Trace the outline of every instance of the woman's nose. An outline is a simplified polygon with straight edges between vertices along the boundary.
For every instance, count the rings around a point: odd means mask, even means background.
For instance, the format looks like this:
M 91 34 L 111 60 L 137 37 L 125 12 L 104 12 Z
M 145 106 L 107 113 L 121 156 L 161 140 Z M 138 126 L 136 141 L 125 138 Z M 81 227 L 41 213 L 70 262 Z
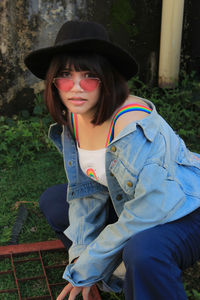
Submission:
M 81 78 L 77 78 L 73 79 L 73 81 L 74 83 L 72 88 L 71 91 L 84 91 L 80 85 Z

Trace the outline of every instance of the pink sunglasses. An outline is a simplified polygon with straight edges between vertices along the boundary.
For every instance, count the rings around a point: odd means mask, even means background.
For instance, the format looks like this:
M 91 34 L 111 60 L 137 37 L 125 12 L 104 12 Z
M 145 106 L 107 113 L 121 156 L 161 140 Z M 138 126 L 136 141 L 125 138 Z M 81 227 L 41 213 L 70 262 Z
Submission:
M 53 81 L 54 84 L 58 90 L 67 92 L 71 90 L 74 85 L 74 83 L 73 79 L 61 77 L 56 77 L 58 78 L 54 78 Z M 90 92 L 95 90 L 98 86 L 100 82 L 100 79 L 98 78 L 84 78 L 79 81 L 79 83 L 80 87 L 85 91 Z

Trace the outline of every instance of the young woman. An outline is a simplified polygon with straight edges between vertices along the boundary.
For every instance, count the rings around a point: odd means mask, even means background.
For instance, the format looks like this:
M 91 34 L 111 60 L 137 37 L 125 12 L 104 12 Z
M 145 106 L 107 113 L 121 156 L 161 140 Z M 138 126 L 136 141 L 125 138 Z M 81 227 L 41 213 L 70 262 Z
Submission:
M 50 114 L 56 122 L 50 129 L 49 136 L 63 156 L 68 183 L 50 187 L 41 195 L 40 206 L 49 223 L 68 249 L 69 263 L 63 275 L 68 283 L 57 299 L 62 300 L 68 293 L 70 300 L 74 299 L 81 292 L 84 300 L 88 299 L 91 288 L 95 283 L 103 290 L 119 292 L 123 285 L 126 300 L 186 299 L 180 271 L 190 266 L 200 258 L 200 155 L 190 152 L 183 142 L 157 112 L 155 106 L 149 101 L 129 94 L 127 80 L 137 73 L 137 65 L 134 59 L 124 50 L 109 41 L 106 31 L 100 24 L 89 22 L 69 21 L 62 26 L 56 38 L 54 46 L 34 51 L 27 56 L 25 63 L 34 75 L 45 80 L 45 101 Z

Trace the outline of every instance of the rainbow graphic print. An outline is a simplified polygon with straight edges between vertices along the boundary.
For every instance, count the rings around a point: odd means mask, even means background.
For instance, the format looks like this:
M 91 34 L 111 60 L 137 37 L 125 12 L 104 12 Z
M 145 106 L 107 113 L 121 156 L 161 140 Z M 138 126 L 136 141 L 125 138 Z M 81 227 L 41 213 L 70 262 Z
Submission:
M 98 181 L 98 179 L 95 172 L 92 168 L 88 168 L 90 169 L 87 169 L 86 174 L 90 177 Z

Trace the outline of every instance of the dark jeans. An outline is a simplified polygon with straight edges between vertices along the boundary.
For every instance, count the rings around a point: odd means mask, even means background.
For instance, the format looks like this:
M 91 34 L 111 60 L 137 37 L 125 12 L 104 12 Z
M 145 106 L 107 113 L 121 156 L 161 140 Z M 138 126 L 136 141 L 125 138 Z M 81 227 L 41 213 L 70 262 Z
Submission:
M 128 240 L 123 251 L 123 258 L 126 268 L 126 273 L 124 283 L 125 300 L 170 300 L 182 300 L 187 299 L 181 278 L 181 271 L 195 263 L 200 257 L 200 209 L 197 209 L 196 211 L 178 220 L 151 228 L 140 232 Z M 67 249 L 71 246 L 71 241 L 62 233 L 68 226 L 68 205 L 66 201 L 66 190 L 67 186 L 63 184 L 54 186 L 47 189 L 42 195 L 40 201 L 40 207 L 50 225 L 64 244 Z M 117 217 L 110 201 L 110 214 L 109 219 L 110 223 L 116 222 Z

